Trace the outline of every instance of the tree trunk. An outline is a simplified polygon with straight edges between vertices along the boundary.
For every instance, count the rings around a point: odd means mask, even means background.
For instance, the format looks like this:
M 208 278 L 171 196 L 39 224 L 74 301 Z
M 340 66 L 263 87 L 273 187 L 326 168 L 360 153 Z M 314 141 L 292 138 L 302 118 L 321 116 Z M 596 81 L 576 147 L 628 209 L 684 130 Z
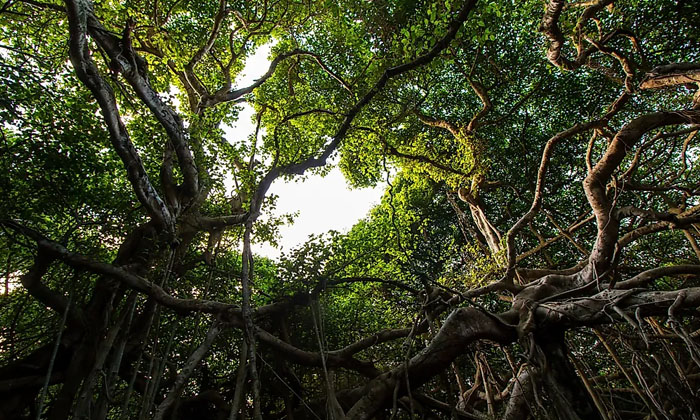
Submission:
M 542 374 L 541 378 L 542 382 L 541 386 L 544 390 L 544 394 L 550 399 L 558 418 L 564 420 L 575 420 L 600 419 L 599 413 L 581 381 L 576 374 L 574 367 L 568 357 L 568 350 L 565 343 L 563 330 L 552 330 L 535 335 L 536 351 L 534 360 Z

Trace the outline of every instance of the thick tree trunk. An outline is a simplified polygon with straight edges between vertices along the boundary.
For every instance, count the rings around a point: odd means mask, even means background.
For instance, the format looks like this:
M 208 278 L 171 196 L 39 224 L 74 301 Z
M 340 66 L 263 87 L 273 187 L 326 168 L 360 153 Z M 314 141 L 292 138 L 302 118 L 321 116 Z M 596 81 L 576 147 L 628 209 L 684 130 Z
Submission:
M 536 354 L 534 358 L 539 370 L 542 374 L 540 378 L 542 382 L 541 386 L 557 414 L 557 418 L 563 420 L 577 420 L 600 419 L 600 415 L 584 386 L 576 374 L 574 367 L 568 358 L 568 351 L 564 338 L 564 330 L 549 330 L 535 336 Z

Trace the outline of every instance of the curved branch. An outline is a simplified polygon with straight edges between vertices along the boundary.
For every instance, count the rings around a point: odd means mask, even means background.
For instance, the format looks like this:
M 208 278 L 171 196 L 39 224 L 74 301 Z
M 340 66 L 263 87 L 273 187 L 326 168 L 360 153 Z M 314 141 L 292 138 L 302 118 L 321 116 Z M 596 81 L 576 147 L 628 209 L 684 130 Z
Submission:
M 456 125 L 448 121 L 434 118 L 426 115 L 422 113 L 416 109 L 417 110 L 413 110 L 414 115 L 424 124 L 433 127 L 442 128 L 449 131 L 457 139 L 460 135 L 460 128 Z
M 674 304 L 680 295 L 685 296 L 677 309 L 694 309 L 700 305 L 700 286 L 672 291 L 640 291 L 636 289 L 621 290 L 617 289 L 606 290 L 591 296 L 558 303 L 541 304 L 535 309 L 538 319 L 538 329 L 549 328 L 555 326 L 559 328 L 566 328 L 601 325 L 607 323 L 616 322 L 616 316 L 627 316 L 631 313 L 631 318 L 636 316 L 635 312 L 639 310 L 639 316 L 667 315 L 670 306 Z
M 700 265 L 676 265 L 672 266 L 660 267 L 648 270 L 641 273 L 625 281 L 619 282 L 615 285 L 615 289 L 631 289 L 645 286 L 649 283 L 659 278 L 667 276 L 672 276 L 682 274 L 700 275 Z
M 421 162 L 435 167 L 446 172 L 451 173 L 457 175 L 463 176 L 467 178 L 471 176 L 474 170 L 474 167 L 469 173 L 465 173 L 448 166 L 424 156 L 416 155 L 412 155 L 400 152 L 396 148 L 392 146 L 388 146 L 388 154 L 401 158 Z
M 148 79 L 146 64 L 145 60 L 134 51 L 130 43 L 129 37 L 125 36 L 120 40 L 110 33 L 94 15 L 90 7 L 86 6 L 85 15 L 88 23 L 87 29 L 96 42 L 107 54 L 111 61 L 111 66 L 120 71 L 140 99 L 151 111 L 153 115 L 165 130 L 174 148 L 184 179 L 184 191 L 189 199 L 199 194 L 199 174 L 193 157 L 188 144 L 187 134 L 182 121 L 177 113 L 161 99 L 157 92 L 152 87 Z M 71 0 L 71 4 L 77 0 Z
M 49 240 L 37 232 L 19 225 L 13 222 L 0 221 L 4 225 L 16 230 L 35 240 L 39 248 L 52 258 L 59 259 L 65 262 L 68 266 L 84 269 L 93 273 L 107 276 L 120 282 L 132 289 L 140 292 L 150 297 L 159 304 L 169 308 L 179 313 L 200 312 L 222 315 L 228 324 L 239 328 L 243 326 L 241 315 L 241 309 L 238 305 L 201 299 L 187 299 L 174 297 L 169 294 L 161 287 L 152 282 L 125 269 L 114 265 L 93 260 L 83 255 L 71 251 L 59 243 Z M 299 305 L 307 305 L 312 297 L 307 293 L 300 293 L 286 300 L 269 304 L 257 308 L 252 311 L 253 318 L 263 318 L 284 313 L 294 306 Z
M 594 18 L 596 13 L 614 1 L 612 0 L 601 0 L 590 2 L 579 18 L 575 27 L 573 36 L 577 51 L 577 55 L 573 60 L 569 59 L 561 53 L 564 46 L 564 37 L 558 25 L 559 19 L 567 0 L 551 0 L 548 4 L 539 29 L 547 38 L 549 42 L 547 57 L 550 63 L 563 70 L 574 70 L 584 65 L 596 70 L 601 70 L 605 73 L 604 69 L 589 59 L 590 55 L 596 51 L 600 51 L 604 53 L 613 55 L 622 65 L 627 76 L 626 81 L 627 86 L 631 88 L 630 80 L 631 68 L 629 60 L 618 53 L 608 50 L 603 51 L 603 46 L 616 36 L 623 36 L 630 39 L 635 49 L 639 50 L 639 46 L 633 34 L 628 31 L 618 29 L 610 32 L 596 41 L 588 39 L 594 46 L 584 49 L 582 41 L 586 38 L 582 35 L 584 24 Z
M 114 94 L 111 88 L 100 75 L 90 53 L 86 36 L 88 31 L 88 16 L 91 12 L 89 5 L 77 0 L 73 0 L 66 3 L 70 34 L 69 49 L 71 61 L 78 77 L 88 88 L 96 99 L 100 107 L 107 126 L 112 144 L 125 166 L 128 178 L 136 194 L 139 201 L 147 210 L 149 215 L 160 225 L 174 232 L 174 219 L 168 208 L 152 185 L 139 155 L 131 140 L 119 113 Z
M 515 329 L 505 327 L 504 323 L 499 323 L 495 317 L 475 308 L 461 308 L 452 312 L 429 345 L 405 364 L 379 376 L 371 381 L 364 387 L 365 393 L 346 414 L 349 420 L 370 419 L 391 400 L 394 390 L 398 386 L 401 393 L 405 392 L 405 379 L 407 375 L 412 388 L 418 387 L 448 367 L 457 356 L 463 353 L 463 348 L 479 340 L 489 340 L 501 343 L 508 343 L 514 341 L 517 337 Z
M 291 51 L 281 54 L 274 58 L 271 62 L 267 72 L 249 86 L 231 91 L 225 86 L 213 94 L 202 97 L 198 105 L 199 109 L 216 106 L 218 104 L 225 102 L 235 101 L 250 93 L 256 88 L 260 86 L 273 75 L 278 65 L 284 60 L 290 57 L 306 53 L 304 50 L 296 49 Z
M 566 1 L 564 0 L 551 0 L 548 4 L 540 26 L 539 30 L 544 33 L 550 42 L 548 48 L 547 57 L 550 62 L 556 66 L 565 70 L 572 70 L 578 67 L 578 65 L 562 55 L 562 50 L 564 43 L 564 37 L 558 25 L 558 21 Z
M 578 124 L 571 128 L 560 133 L 549 139 L 544 148 L 538 172 L 533 201 L 531 206 L 527 213 L 520 218 L 507 233 L 506 241 L 508 264 L 508 270 L 507 277 L 511 282 L 515 271 L 515 266 L 517 259 L 517 253 L 515 247 L 515 236 L 534 219 L 542 204 L 545 179 L 554 148 L 559 142 L 574 135 L 599 127 L 603 124 L 604 120 L 597 120 L 582 124 Z
M 635 119 L 623 127 L 614 137 L 600 161 L 594 166 L 584 181 L 583 185 L 586 196 L 596 218 L 598 233 L 595 245 L 591 253 L 589 269 L 602 274 L 609 264 L 614 251 L 618 235 L 619 221 L 614 215 L 612 209 L 612 203 L 607 196 L 606 187 L 613 173 L 619 166 L 627 154 L 646 133 L 662 126 L 688 123 L 697 124 L 700 120 L 700 111 L 692 110 L 673 112 L 659 112 L 645 115 Z M 592 275 L 589 271 L 585 276 Z
M 326 366 L 331 368 L 340 367 L 356 371 L 361 374 L 369 378 L 373 378 L 377 376 L 381 373 L 371 362 L 361 361 L 354 358 L 349 354 L 342 354 L 330 352 L 323 355 L 318 352 L 312 352 L 299 349 L 289 344 L 260 328 L 256 328 L 255 334 L 260 341 L 268 345 L 280 354 L 280 356 L 295 363 L 306 366 L 322 367 L 323 363 L 322 357 L 326 357 L 325 362 Z
M 227 0 L 219 0 L 219 8 L 214 18 L 214 21 L 207 42 L 197 50 L 185 67 L 187 72 L 191 73 L 204 56 L 206 54 L 210 51 L 218 36 L 221 24 L 229 11 L 226 6 Z
M 618 242 L 618 247 L 622 248 L 639 238 L 647 234 L 655 233 L 666 229 L 678 227 L 682 228 L 698 221 L 697 219 L 698 215 L 696 213 L 700 212 L 700 205 L 692 207 L 677 215 L 673 221 L 664 221 L 643 226 L 626 233 Z
M 86 324 L 83 312 L 73 306 L 69 311 L 69 300 L 61 293 L 50 288 L 41 282 L 42 277 L 46 274 L 53 260 L 46 252 L 40 250 L 34 260 L 34 264 L 30 268 L 25 274 L 21 276 L 21 282 L 27 291 L 40 302 L 58 313 L 65 313 L 68 309 L 67 319 L 70 324 L 83 328 Z
M 474 115 L 466 127 L 466 131 L 472 133 L 478 126 L 482 126 L 478 122 L 492 109 L 492 105 L 487 92 L 485 88 L 480 82 L 474 81 L 470 77 L 469 83 L 472 88 L 480 99 L 483 106 L 481 110 Z

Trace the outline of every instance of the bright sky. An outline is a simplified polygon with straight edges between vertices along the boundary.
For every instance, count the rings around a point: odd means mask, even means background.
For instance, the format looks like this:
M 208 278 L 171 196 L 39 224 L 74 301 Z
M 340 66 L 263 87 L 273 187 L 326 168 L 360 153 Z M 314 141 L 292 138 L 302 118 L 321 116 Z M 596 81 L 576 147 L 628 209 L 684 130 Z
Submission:
M 374 188 L 358 189 L 349 189 L 341 172 L 336 166 L 326 177 L 314 176 L 309 177 L 303 182 L 286 182 L 280 179 L 273 184 L 269 192 L 279 195 L 275 215 L 280 215 L 299 212 L 294 224 L 280 227 L 280 250 L 266 244 L 253 244 L 253 252 L 277 260 L 282 250 L 286 252 L 305 242 L 309 235 L 323 233 L 333 229 L 344 233 L 360 219 L 366 217 L 373 206 L 379 203 L 384 190 L 384 184 Z M 265 73 L 269 66 L 269 57 L 271 44 L 258 49 L 256 53 L 249 58 L 243 73 L 237 80 L 237 87 L 246 86 Z M 228 140 L 245 138 L 254 131 L 253 109 L 245 103 L 238 120 L 233 126 L 224 128 Z

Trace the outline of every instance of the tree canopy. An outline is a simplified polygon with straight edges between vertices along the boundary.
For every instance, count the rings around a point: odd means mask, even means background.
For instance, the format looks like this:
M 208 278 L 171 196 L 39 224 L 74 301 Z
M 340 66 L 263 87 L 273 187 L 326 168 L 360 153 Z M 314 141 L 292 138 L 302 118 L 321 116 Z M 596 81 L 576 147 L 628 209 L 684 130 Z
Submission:
M 0 418 L 97 419 L 303 419 L 440 418 L 680 419 L 700 418 L 700 145 L 700 9 L 690 1 L 447 0 L 443 1 L 161 0 L 6 0 L 0 7 L 0 258 L 5 287 L 0 302 Z M 284 218 L 274 217 L 273 183 L 327 173 L 336 161 L 352 187 L 388 184 L 382 202 L 347 232 L 317 236 L 275 261 L 253 254 L 252 242 L 276 243 Z M 237 83 L 249 57 L 261 47 L 270 48 L 269 69 L 249 86 Z M 254 134 L 231 130 L 244 105 L 253 108 Z

